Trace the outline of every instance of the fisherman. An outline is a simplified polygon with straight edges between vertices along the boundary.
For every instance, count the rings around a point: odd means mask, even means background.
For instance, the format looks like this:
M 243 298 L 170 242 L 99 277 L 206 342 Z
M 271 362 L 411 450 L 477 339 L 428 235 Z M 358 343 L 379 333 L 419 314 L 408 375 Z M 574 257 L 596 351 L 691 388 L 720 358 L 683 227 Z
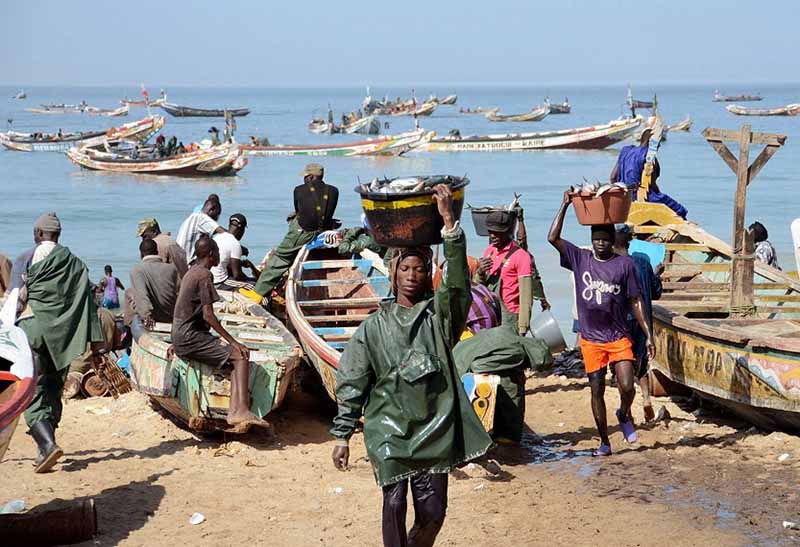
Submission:
M 187 149 L 181 141 L 178 146 L 177 151 L 176 149 L 176 154 L 179 155 L 183 154 L 187 152 Z
M 514 213 L 506 211 L 493 211 L 487 216 L 486 223 L 489 233 L 489 245 L 483 254 L 475 280 L 485 285 L 500 296 L 504 306 L 504 323 L 510 322 L 521 336 L 529 331 L 532 303 L 534 297 L 540 302 L 543 311 L 549 309 L 550 305 L 546 298 L 543 286 L 532 256 L 513 239 Z
M 221 233 L 225 231 L 217 222 L 222 210 L 220 202 L 213 193 L 206 199 L 200 212 L 194 212 L 185 219 L 179 229 L 176 240 L 185 253 L 189 264 L 194 260 L 194 250 L 195 244 L 199 237 L 204 234 L 210 237 L 217 233 Z
M 108 309 L 116 309 L 120 308 L 119 294 L 118 290 L 126 290 L 119 278 L 115 277 L 111 265 L 105 265 L 104 270 L 104 278 L 100 280 L 96 291 L 103 293 L 102 307 Z
M 164 263 L 173 264 L 176 268 L 178 273 L 179 279 L 185 275 L 188 269 L 186 254 L 179 244 L 169 235 L 161 232 L 160 226 L 155 218 L 146 218 L 139 221 L 136 235 L 143 240 L 151 240 L 155 241 L 158 251 L 158 255 Z
M 621 404 L 616 414 L 626 441 L 631 443 L 637 440 L 630 410 L 635 393 L 632 342 L 627 316 L 632 311 L 646 338 L 645 345 L 649 359 L 654 359 L 655 353 L 650 326 L 646 320 L 635 265 L 630 257 L 616 255 L 613 250 L 615 231 L 613 225 L 599 225 L 591 227 L 592 251 L 582 249 L 561 237 L 564 218 L 571 201 L 571 193 L 566 191 L 561 206 L 549 230 L 548 240 L 560 253 L 562 267 L 572 271 L 576 287 L 576 298 L 581 339 L 580 345 L 592 393 L 592 410 L 601 441 L 599 448 L 592 453 L 596 456 L 610 456 L 612 452 L 608 432 L 606 410 L 604 398 L 606 372 L 609 365 L 615 368 Z
M 633 236 L 629 225 L 623 224 L 616 228 L 614 251 L 618 256 L 630 256 L 634 263 L 641 294 L 644 316 L 652 333 L 652 301 L 660 299 L 662 292 L 662 283 L 660 277 L 654 270 L 646 254 L 638 252 L 629 255 L 629 247 Z M 640 327 L 633 314 L 628 313 L 629 328 L 632 340 L 632 349 L 634 356 L 634 372 L 641 390 L 645 420 L 650 421 L 655 418 L 650 394 L 649 369 L 649 362 L 646 344 L 647 339 L 645 333 Z
M 240 289 L 240 293 L 260 304 L 265 297 L 269 298 L 273 290 L 279 283 L 291 265 L 300 249 L 322 232 L 333 229 L 335 225 L 334 215 L 338 203 L 339 191 L 335 186 L 327 184 L 323 181 L 324 169 L 322 165 L 309 162 L 301 173 L 304 183 L 294 188 L 294 203 L 295 217 L 290 221 L 288 233 L 269 258 L 265 268 L 260 274 L 253 290 Z
M 750 225 L 748 229 L 753 235 L 755 247 L 754 254 L 756 260 L 779 270 L 781 269 L 778 262 L 777 253 L 773 245 L 768 239 L 769 235 L 765 226 L 761 223 L 757 221 Z
M 167 145 L 167 156 L 173 156 L 177 151 L 177 139 L 174 135 L 170 137 L 170 138 Z
M 221 141 L 219 137 L 219 133 L 218 129 L 214 126 L 212 126 L 208 131 L 211 135 L 211 140 L 212 146 L 216 146 L 220 145 L 222 141 Z
M 126 315 L 132 319 L 134 314 L 139 316 L 145 328 L 151 329 L 156 322 L 172 323 L 180 282 L 178 271 L 174 264 L 165 263 L 159 255 L 156 241 L 152 239 L 143 239 L 139 247 L 140 251 L 141 262 L 133 267 L 130 274 L 131 287 L 126 293 L 126 302 L 129 306 L 126 310 Z
M 213 306 L 220 298 L 214 287 L 210 268 L 219 264 L 219 251 L 215 242 L 208 236 L 202 236 L 195 243 L 196 260 L 182 281 L 175 307 L 172 328 L 172 350 L 180 359 L 199 361 L 219 368 L 230 362 L 234 368 L 231 377 L 231 397 L 227 420 L 228 425 L 243 427 L 254 425 L 270 428 L 269 423 L 260 419 L 250 411 L 250 400 L 248 383 L 249 375 L 249 350 L 229 334 L 216 317 Z M 228 343 L 224 345 L 219 338 L 211 335 L 211 327 Z
M 243 237 L 247 227 L 247 219 L 242 213 L 236 213 L 229 218 L 228 232 L 216 233 L 213 238 L 219 249 L 220 260 L 218 265 L 211 267 L 215 287 L 219 290 L 236 291 L 241 288 L 253 289 L 255 279 L 257 279 L 260 273 L 256 267 L 247 259 L 242 259 L 243 249 L 240 241 Z M 243 273 L 242 268 L 250 269 L 254 277 L 250 278 Z
M 87 267 L 69 249 L 58 244 L 62 225 L 54 212 L 40 215 L 34 226 L 35 247 L 29 261 L 24 260 L 25 271 L 20 273 L 25 283 L 21 296 L 24 310 L 17 323 L 25 332 L 34 355 L 38 375 L 34 397 L 25 414 L 25 420 L 37 445 L 39 453 L 35 461 L 35 473 L 47 472 L 64 453 L 55 441 L 55 432 L 60 422 L 62 411 L 62 393 L 70 362 L 85 352 L 91 343 L 102 343 L 103 339 L 91 290 Z
M 157 153 L 159 158 L 163 158 L 169 155 L 165 143 L 165 139 L 164 135 L 159 135 L 156 139 L 156 147 Z
M 4 254 L 0 253 L 0 295 L 4 294 L 8 290 L 10 286 L 11 272 L 13 268 L 13 265 L 10 259 Z
M 342 354 L 336 378 L 338 409 L 331 431 L 337 442 L 332 455 L 334 466 L 341 471 L 347 470 L 350 455 L 349 440 L 363 416 L 364 443 L 378 484 L 383 490 L 383 543 L 387 546 L 432 546 L 444 521 L 447 504 L 448 472 L 456 466 L 486 453 L 491 443 L 469 402 L 456 372 L 451 349 L 462 332 L 470 303 L 465 236 L 452 212 L 452 193 L 446 185 L 434 186 L 434 196 L 444 223 L 443 235 L 447 272 L 435 296 L 431 290 L 432 253 L 429 247 L 401 248 L 392 263 L 391 284 L 397 302 L 385 305 L 360 325 Z M 415 523 L 410 532 L 406 532 L 407 492 L 410 484 L 415 510 Z
M 645 164 L 646 157 L 652 132 L 651 128 L 645 128 L 641 133 L 639 139 L 639 145 L 627 145 L 620 150 L 617 162 L 611 172 L 610 181 L 623 183 L 630 189 L 634 190 L 634 199 L 636 199 L 635 190 L 639 188 Z M 654 161 L 653 170 L 646 200 L 648 202 L 664 204 L 671 209 L 679 216 L 685 219 L 688 213 L 686 208 L 668 195 L 660 192 L 656 179 L 660 176 L 660 167 L 657 157 Z

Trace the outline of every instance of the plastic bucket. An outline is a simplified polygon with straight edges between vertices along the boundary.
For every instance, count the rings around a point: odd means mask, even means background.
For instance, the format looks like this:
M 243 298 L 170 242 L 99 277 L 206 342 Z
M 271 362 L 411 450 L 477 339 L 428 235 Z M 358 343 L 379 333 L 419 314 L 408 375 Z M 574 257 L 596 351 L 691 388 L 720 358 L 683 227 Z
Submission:
M 478 236 L 485 237 L 489 236 L 489 231 L 486 225 L 486 219 L 491 212 L 498 211 L 504 211 L 508 212 L 506 208 L 502 207 L 484 207 L 480 208 L 470 208 L 471 216 L 475 230 Z M 517 220 L 515 215 L 512 227 L 512 233 L 515 229 Z
M 563 351 L 566 347 L 566 342 L 554 316 L 550 310 L 546 310 L 536 315 L 531 322 L 531 331 L 534 336 L 544 341 L 553 354 Z
M 571 202 L 579 224 L 586 225 L 618 224 L 626 222 L 632 204 L 632 193 L 619 187 L 602 193 L 599 197 L 592 194 L 579 193 L 572 196 Z
M 438 244 L 442 242 L 441 233 L 443 226 L 443 220 L 439 214 L 433 190 L 429 188 L 418 192 L 385 193 L 365 191 L 359 186 L 354 190 L 359 193 L 371 234 L 378 244 L 390 247 L 403 247 Z M 465 187 L 470 181 L 465 177 L 442 176 L 425 178 L 440 179 L 442 183 L 449 184 L 453 194 L 453 212 L 455 220 L 460 219 L 464 203 Z

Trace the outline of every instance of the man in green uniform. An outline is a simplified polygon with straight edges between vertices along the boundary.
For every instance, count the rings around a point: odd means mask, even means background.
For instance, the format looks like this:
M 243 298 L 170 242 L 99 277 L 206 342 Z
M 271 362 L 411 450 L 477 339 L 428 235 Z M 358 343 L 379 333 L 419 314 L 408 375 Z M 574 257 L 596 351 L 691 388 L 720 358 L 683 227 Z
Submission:
M 55 430 L 60 422 L 62 410 L 61 396 L 71 361 L 85 352 L 90 343 L 103 343 L 103 338 L 91 289 L 86 266 L 65 247 L 58 244 L 61 228 L 60 221 L 54 212 L 41 216 L 34 225 L 34 238 L 37 244 L 25 276 L 25 298 L 28 306 L 20 317 L 19 326 L 25 331 L 34 354 L 38 375 L 34 398 L 25 413 L 25 419 L 40 452 L 35 462 L 37 474 L 49 470 L 63 454 L 55 441 Z
M 295 217 L 290 221 L 288 233 L 271 255 L 253 290 L 240 289 L 240 293 L 258 303 L 269 297 L 272 291 L 279 283 L 290 267 L 300 249 L 314 239 L 317 235 L 334 227 L 334 216 L 338 200 L 339 193 L 337 188 L 323 181 L 324 169 L 319 163 L 309 163 L 300 175 L 304 177 L 304 183 L 294 188 L 294 199 Z
M 337 378 L 338 413 L 331 431 L 337 442 L 332 455 L 334 466 L 345 471 L 349 458 L 349 440 L 363 415 L 364 440 L 378 485 L 383 488 L 383 541 L 386 546 L 432 546 L 444 520 L 447 503 L 447 473 L 456 466 L 486 453 L 492 443 L 469 402 L 455 368 L 451 349 L 463 331 L 471 301 L 469 276 L 467 271 L 466 240 L 452 213 L 452 195 L 447 185 L 435 186 L 435 196 L 444 224 L 443 234 L 446 270 L 436 295 L 432 295 L 431 248 L 400 249 L 392 264 L 391 284 L 397 302 L 383 306 L 360 325 L 341 357 Z M 407 494 L 410 483 L 415 511 L 415 523 L 410 532 L 406 531 Z

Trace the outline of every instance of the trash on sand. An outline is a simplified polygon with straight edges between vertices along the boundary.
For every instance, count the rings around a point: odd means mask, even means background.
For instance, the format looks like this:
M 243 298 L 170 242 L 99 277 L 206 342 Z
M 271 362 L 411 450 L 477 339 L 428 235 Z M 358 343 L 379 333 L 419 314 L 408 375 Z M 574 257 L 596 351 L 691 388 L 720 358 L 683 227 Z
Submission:
M 339 486 L 332 488 L 332 492 L 335 494 L 341 494 L 344 492 L 344 488 Z
M 107 407 L 97 407 L 89 406 L 85 408 L 85 412 L 95 415 L 106 415 L 111 413 L 111 410 Z
M 207 519 L 205 517 L 202 513 L 196 512 L 192 514 L 189 521 L 191 525 L 198 525 L 202 523 Z
M 778 457 L 778 461 L 781 462 L 783 462 L 789 459 L 790 458 L 790 454 L 788 453 L 783 453 Z
M 800 530 L 800 524 L 794 522 L 788 521 L 783 521 L 782 525 L 784 529 L 799 530 Z
M 21 499 L 14 499 L 5 504 L 0 510 L 0 514 L 4 514 L 21 513 L 25 511 L 26 507 L 26 502 Z
M 564 427 L 565 425 L 565 423 L 563 422 L 559 422 L 558 425 L 558 427 Z
M 474 470 L 476 467 L 477 466 L 473 463 L 470 463 L 465 467 L 469 470 Z
M 476 491 L 481 490 L 487 487 L 485 483 L 482 483 L 478 485 L 473 489 Z

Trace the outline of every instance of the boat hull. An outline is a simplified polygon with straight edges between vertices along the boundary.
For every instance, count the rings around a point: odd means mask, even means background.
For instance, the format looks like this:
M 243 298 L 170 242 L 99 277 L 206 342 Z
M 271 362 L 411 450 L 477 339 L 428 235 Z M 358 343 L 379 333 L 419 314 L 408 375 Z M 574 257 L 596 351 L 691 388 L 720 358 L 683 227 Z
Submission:
M 550 109 L 548 108 L 537 108 L 527 113 L 515 115 L 506 115 L 498 114 L 497 111 L 490 111 L 485 116 L 487 120 L 494 122 L 535 122 L 543 120 L 549 115 Z
M 237 117 L 247 116 L 251 111 L 246 108 L 218 109 L 205 109 L 182 106 L 164 102 L 158 105 L 164 110 L 174 117 L 224 117 L 226 112 L 232 116 Z
M 435 134 L 420 130 L 412 132 L 376 138 L 358 142 L 326 145 L 280 145 L 266 146 L 242 145 L 245 154 L 259 156 L 362 156 L 366 155 L 381 156 L 398 156 L 428 142 Z
M 741 116 L 795 116 L 800 114 L 800 104 L 790 104 L 785 106 L 770 109 L 743 107 L 736 105 L 729 105 L 725 108 L 730 113 Z

